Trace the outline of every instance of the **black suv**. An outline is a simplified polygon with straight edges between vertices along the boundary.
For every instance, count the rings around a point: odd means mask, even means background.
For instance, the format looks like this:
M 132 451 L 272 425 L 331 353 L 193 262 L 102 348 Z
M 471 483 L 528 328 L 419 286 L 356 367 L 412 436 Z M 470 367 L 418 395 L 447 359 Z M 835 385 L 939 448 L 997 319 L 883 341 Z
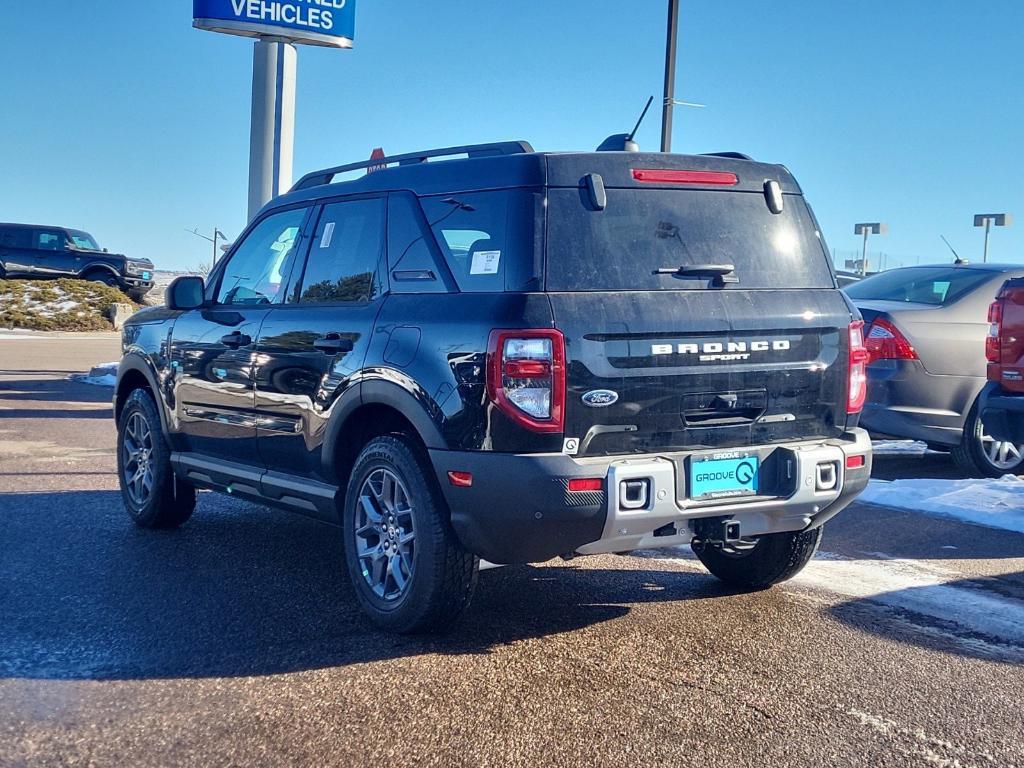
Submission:
M 402 632 L 446 627 L 469 602 L 481 561 L 504 564 L 690 544 L 713 574 L 741 588 L 762 589 L 796 574 L 815 553 L 824 523 L 850 503 L 868 482 L 872 446 L 857 424 L 866 389 L 862 321 L 840 290 L 811 210 L 787 169 L 737 155 L 693 156 L 623 152 L 539 153 L 519 142 L 433 150 L 311 173 L 260 213 L 208 278 L 181 277 L 167 290 L 167 306 L 140 311 L 127 323 L 115 402 L 120 480 L 127 510 L 141 527 L 175 527 L 189 519 L 201 487 L 316 516 L 341 527 L 347 569 L 361 604 L 379 625 Z M 374 171 L 336 184 L 335 176 L 366 168 Z
M 111 254 L 100 248 L 94 238 L 86 232 L 61 227 L 0 223 L 0 278 L 42 279 L 73 278 L 101 282 L 120 289 L 138 303 L 153 287 L 153 263 L 145 259 L 131 259 L 123 255 Z

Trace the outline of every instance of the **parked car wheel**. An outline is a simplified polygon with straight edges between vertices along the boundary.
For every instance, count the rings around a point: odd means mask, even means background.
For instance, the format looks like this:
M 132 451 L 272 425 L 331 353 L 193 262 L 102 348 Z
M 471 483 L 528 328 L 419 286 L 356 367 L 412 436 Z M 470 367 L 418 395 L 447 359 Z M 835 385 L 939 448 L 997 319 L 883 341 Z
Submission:
M 720 547 L 699 546 L 693 548 L 700 560 L 712 574 L 727 584 L 744 589 L 761 590 L 792 578 L 804 568 L 818 550 L 823 528 L 819 527 L 813 530 L 765 535 Z
M 374 623 L 387 630 L 406 633 L 448 629 L 469 603 L 476 583 L 479 559 L 462 548 L 451 527 L 444 502 L 427 465 L 409 440 L 399 435 L 374 438 L 361 452 L 350 477 L 343 515 L 343 532 L 347 566 L 359 603 Z
M 1006 474 L 1016 474 L 1024 471 L 1024 445 L 1020 445 L 996 440 L 986 433 L 975 403 L 969 413 L 965 424 L 963 441 L 951 451 L 955 463 L 966 474 L 985 477 L 1000 477 Z
M 86 275 L 85 279 L 92 282 L 98 282 L 111 287 L 120 288 L 120 282 L 116 276 L 104 271 L 98 271 Z
M 165 439 L 156 405 L 149 393 L 143 389 L 136 389 L 129 395 L 118 422 L 117 456 L 119 481 L 125 507 L 134 522 L 140 527 L 166 529 L 179 527 L 191 517 L 196 503 L 196 489 L 175 476 L 170 464 L 170 451 Z

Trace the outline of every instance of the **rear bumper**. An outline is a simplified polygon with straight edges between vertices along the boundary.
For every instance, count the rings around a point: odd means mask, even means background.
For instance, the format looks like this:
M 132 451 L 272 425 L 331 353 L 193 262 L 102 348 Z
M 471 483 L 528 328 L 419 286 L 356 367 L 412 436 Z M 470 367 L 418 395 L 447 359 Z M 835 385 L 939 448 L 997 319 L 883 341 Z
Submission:
M 854 429 L 840 439 L 812 441 L 771 446 L 785 460 L 781 463 L 795 490 L 785 496 L 699 503 L 675 498 L 683 478 L 677 476 L 690 453 L 579 458 L 556 454 L 513 455 L 484 452 L 430 451 L 433 464 L 450 510 L 453 527 L 464 546 L 485 560 L 498 564 L 541 562 L 562 554 L 591 554 L 687 544 L 693 539 L 692 521 L 709 518 L 727 518 L 739 522 L 742 537 L 814 528 L 841 511 L 866 487 L 871 471 L 871 445 L 866 430 Z M 649 491 L 644 506 L 634 509 L 621 495 L 624 481 L 645 480 Z M 574 493 L 567 490 L 569 478 L 604 478 L 603 491 Z M 816 486 L 818 464 L 831 464 L 836 470 L 835 486 L 821 491 Z M 453 487 L 448 480 L 448 471 L 472 472 L 473 487 Z M 846 456 L 865 456 L 863 467 L 846 469 Z
M 917 440 L 951 446 L 961 443 L 966 415 L 983 384 L 983 378 L 970 376 L 930 375 L 919 361 L 896 361 L 887 360 L 874 363 L 868 367 L 868 385 L 867 400 L 859 423 L 874 435 Z
M 997 440 L 1019 444 L 1024 442 L 1024 394 L 1006 394 L 998 382 L 988 382 L 983 389 L 979 398 L 979 410 L 986 432 Z

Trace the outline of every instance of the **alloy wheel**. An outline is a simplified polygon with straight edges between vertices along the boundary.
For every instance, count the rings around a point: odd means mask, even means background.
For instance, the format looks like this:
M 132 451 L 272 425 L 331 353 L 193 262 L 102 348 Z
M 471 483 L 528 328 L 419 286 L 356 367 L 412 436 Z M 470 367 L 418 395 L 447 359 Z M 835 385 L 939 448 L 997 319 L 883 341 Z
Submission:
M 414 573 L 415 537 L 411 497 L 403 481 L 389 468 L 377 468 L 368 475 L 361 486 L 355 517 L 355 543 L 360 572 L 373 593 L 379 598 L 389 602 L 397 601 L 408 589 Z
M 123 439 L 123 482 L 129 496 L 137 506 L 142 507 L 149 501 L 154 484 L 153 465 L 153 438 L 152 431 L 144 415 L 137 411 L 130 414 L 126 424 Z
M 1013 443 L 996 440 L 983 432 L 981 436 L 981 449 L 990 464 L 996 469 L 1010 471 L 1019 467 L 1024 459 L 1024 445 L 1017 445 Z

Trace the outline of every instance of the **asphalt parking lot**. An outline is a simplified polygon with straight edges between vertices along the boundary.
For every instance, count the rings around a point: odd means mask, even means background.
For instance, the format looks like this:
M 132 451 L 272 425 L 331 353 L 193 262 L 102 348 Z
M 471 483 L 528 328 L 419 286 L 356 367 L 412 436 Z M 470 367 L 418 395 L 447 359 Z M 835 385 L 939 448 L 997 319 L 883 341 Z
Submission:
M 121 508 L 117 487 L 109 390 L 69 381 L 68 375 L 117 357 L 116 336 L 83 338 L 0 339 L 0 765 L 163 765 L 172 764 L 538 766 L 612 765 L 729 766 L 1024 766 L 1024 535 L 860 504 L 829 524 L 819 558 L 794 582 L 759 594 L 731 594 L 683 552 L 605 556 L 484 572 L 468 615 L 446 638 L 395 638 L 367 628 L 344 581 L 338 536 L 329 526 L 206 493 L 193 520 L 178 532 L 135 530 Z M 879 458 L 877 474 L 887 477 L 952 475 L 946 456 Z

